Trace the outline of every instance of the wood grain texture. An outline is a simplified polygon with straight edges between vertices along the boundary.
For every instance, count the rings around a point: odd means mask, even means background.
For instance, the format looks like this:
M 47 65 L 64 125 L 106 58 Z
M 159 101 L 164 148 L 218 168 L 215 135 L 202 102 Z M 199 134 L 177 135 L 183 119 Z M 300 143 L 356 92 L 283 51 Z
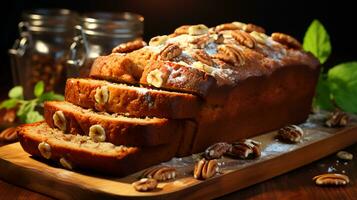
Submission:
M 142 197 L 163 199 L 170 198 L 189 198 L 193 199 L 202 198 L 214 198 L 249 186 L 281 174 L 306 164 L 325 156 L 356 142 L 357 126 L 355 124 L 343 129 L 331 129 L 309 130 L 307 131 L 309 139 L 298 145 L 290 146 L 287 152 L 269 154 L 269 151 L 263 151 L 263 155 L 260 159 L 229 168 L 221 175 L 205 181 L 199 181 L 189 177 L 184 177 L 175 181 L 159 184 L 159 189 L 153 192 L 141 193 L 134 191 L 130 184 L 135 180 L 138 174 L 119 179 L 109 177 L 95 176 L 92 174 L 82 174 L 65 170 L 52 165 L 52 166 L 29 157 L 28 154 L 23 151 L 18 143 L 5 146 L 0 149 L 0 176 L 9 182 L 62 199 L 73 199 L 84 198 L 88 199 L 105 197 L 112 199 L 120 197 L 132 198 L 133 197 L 138 198 Z M 274 139 L 275 132 L 271 132 L 254 138 L 264 143 L 262 147 L 266 150 L 277 143 Z M 227 164 L 232 161 L 226 160 Z

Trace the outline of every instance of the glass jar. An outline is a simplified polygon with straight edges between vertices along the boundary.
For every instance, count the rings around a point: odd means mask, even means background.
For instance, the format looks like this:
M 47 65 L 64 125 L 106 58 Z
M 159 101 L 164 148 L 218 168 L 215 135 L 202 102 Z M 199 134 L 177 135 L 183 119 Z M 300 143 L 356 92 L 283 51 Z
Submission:
M 74 36 L 74 28 L 76 24 L 77 14 L 71 11 L 64 9 L 38 9 L 25 12 L 22 14 L 23 21 L 19 23 L 20 38 L 16 40 L 13 46 L 9 51 L 11 59 L 13 79 L 15 85 L 20 85 L 24 87 L 24 94 L 25 98 L 33 98 L 33 88 L 36 83 L 41 80 L 45 82 L 45 91 L 55 91 L 63 94 L 66 74 L 65 76 L 65 64 L 68 57 L 68 50 Z
M 140 15 L 128 12 L 120 13 L 92 12 L 94 13 L 88 13 L 82 16 L 79 20 L 79 24 L 76 28 L 76 35 L 70 48 L 70 58 L 67 62 L 67 73 L 68 77 L 87 77 L 93 62 L 96 57 L 109 54 L 112 50 L 115 47 L 119 44 L 141 38 L 143 34 L 143 26 L 144 18 Z

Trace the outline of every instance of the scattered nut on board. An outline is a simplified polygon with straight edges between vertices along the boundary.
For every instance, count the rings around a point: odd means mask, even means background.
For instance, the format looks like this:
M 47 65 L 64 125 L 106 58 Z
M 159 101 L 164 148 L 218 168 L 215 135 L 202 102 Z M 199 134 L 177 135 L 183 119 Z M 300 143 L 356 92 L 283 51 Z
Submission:
M 232 146 L 232 148 L 225 154 L 227 155 L 234 158 L 243 159 L 253 159 L 259 157 L 261 154 L 261 148 L 260 150 L 261 143 L 257 141 L 250 139 L 245 139 L 233 143 Z
M 156 188 L 157 188 L 158 183 L 156 179 L 148 178 L 143 178 L 139 180 L 133 183 L 132 182 L 132 187 L 133 185 L 134 189 L 140 192 L 144 192 L 154 190 Z
M 208 160 L 214 159 L 218 159 L 222 157 L 226 152 L 231 150 L 232 146 L 233 145 L 224 142 L 220 142 L 212 145 L 207 148 L 204 153 L 204 157 Z
M 8 143 L 13 142 L 14 142 L 18 141 L 16 129 L 16 127 L 10 127 L 4 130 L 0 133 L 0 141 Z
M 345 185 L 349 183 L 349 177 L 345 175 L 341 174 L 333 173 L 329 174 L 323 174 L 313 177 L 313 179 L 311 180 L 315 181 L 316 184 L 322 186 L 338 186 Z
M 340 151 L 336 154 L 339 159 L 344 160 L 352 160 L 353 158 L 353 154 L 350 153 L 345 151 Z
M 344 127 L 348 124 L 349 120 L 349 118 L 347 114 L 337 109 L 337 110 L 333 111 L 335 112 L 330 113 L 330 114 L 326 121 L 325 120 L 325 125 L 328 127 L 334 128 L 335 127 Z
M 158 181 L 164 181 L 176 178 L 177 172 L 175 168 L 166 166 L 158 166 L 151 168 L 145 171 L 144 172 L 141 177 L 144 178 L 152 178 L 157 180 Z
M 214 160 L 207 160 L 204 158 L 195 163 L 193 174 L 196 179 L 204 180 L 208 179 L 212 177 L 217 173 L 218 169 L 218 164 L 217 160 L 213 159 Z
M 276 137 L 281 141 L 287 143 L 296 143 L 300 142 L 303 137 L 304 133 L 302 129 L 298 126 L 294 125 L 288 125 L 278 130 L 278 133 Z

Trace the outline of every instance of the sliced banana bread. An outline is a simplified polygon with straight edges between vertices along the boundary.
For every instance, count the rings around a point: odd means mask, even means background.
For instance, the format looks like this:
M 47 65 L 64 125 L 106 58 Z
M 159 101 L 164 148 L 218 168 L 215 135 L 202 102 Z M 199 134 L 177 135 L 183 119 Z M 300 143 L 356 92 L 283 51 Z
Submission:
M 21 126 L 16 130 L 21 144 L 25 151 L 32 155 L 55 161 L 67 169 L 87 169 L 97 171 L 103 173 L 124 176 L 129 174 L 170 159 L 174 156 L 177 150 L 178 144 L 176 141 L 172 141 L 168 144 L 151 147 L 142 148 L 136 147 L 131 147 L 120 145 L 116 145 L 106 142 L 94 142 L 90 137 L 77 134 L 67 134 L 57 129 L 53 129 L 43 122 L 38 122 Z
M 175 119 L 195 118 L 200 108 L 201 103 L 198 97 L 190 94 L 151 89 L 112 83 L 105 81 L 90 79 L 81 79 L 73 78 L 67 80 L 65 94 L 65 99 L 67 101 L 84 108 L 91 108 L 100 111 L 112 113 L 119 113 L 135 117 L 157 117 Z
M 145 146 L 152 146 L 169 143 L 175 135 L 181 134 L 182 128 L 185 122 L 184 120 L 170 120 L 162 118 L 132 118 L 114 114 L 110 114 L 103 112 L 95 112 L 89 109 L 85 109 L 64 101 L 50 101 L 45 103 L 44 108 L 44 117 L 49 126 L 53 128 L 57 128 L 66 132 L 75 134 L 88 135 L 96 141 L 103 141 L 110 142 L 116 145 Z

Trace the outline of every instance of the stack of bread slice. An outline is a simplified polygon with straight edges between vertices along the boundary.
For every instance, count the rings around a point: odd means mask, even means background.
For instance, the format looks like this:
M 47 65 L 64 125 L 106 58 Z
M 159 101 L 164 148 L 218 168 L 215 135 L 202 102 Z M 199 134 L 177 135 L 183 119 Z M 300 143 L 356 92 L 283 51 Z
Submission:
M 172 34 L 153 38 L 147 46 L 143 41 L 131 42 L 117 46 L 110 55 L 97 58 L 93 64 L 89 78 L 73 78 L 66 80 L 65 101 L 46 102 L 44 106 L 45 121 L 22 126 L 18 130 L 20 141 L 25 151 L 33 155 L 57 161 L 67 168 L 89 169 L 122 176 L 170 159 L 175 156 L 185 156 L 199 152 L 216 142 L 231 142 L 238 139 L 250 137 L 285 125 L 304 121 L 308 115 L 319 72 L 319 62 L 310 54 L 303 51 L 299 42 L 290 36 L 280 33 L 275 33 L 270 36 L 266 35 L 264 29 L 255 25 L 235 22 L 217 26 L 210 29 L 203 25 L 181 26 Z

